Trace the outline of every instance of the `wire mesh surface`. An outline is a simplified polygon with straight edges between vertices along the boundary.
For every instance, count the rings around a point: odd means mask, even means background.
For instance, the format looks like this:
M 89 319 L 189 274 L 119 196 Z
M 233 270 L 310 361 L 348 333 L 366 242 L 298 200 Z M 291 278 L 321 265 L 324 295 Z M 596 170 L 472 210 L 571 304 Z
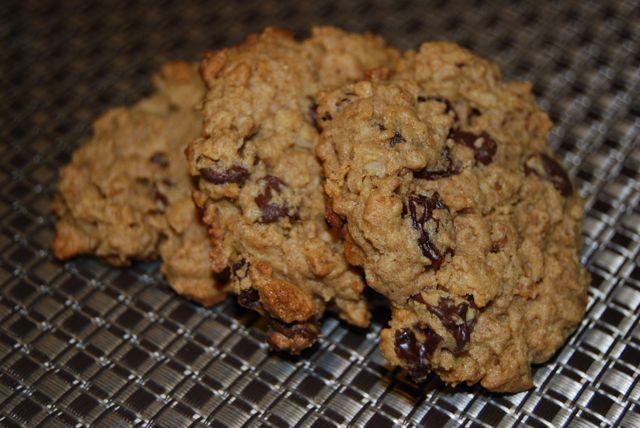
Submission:
M 640 426 L 640 269 L 638 265 L 640 240 L 640 2 L 436 1 L 279 2 L 262 0 L 237 3 L 185 2 L 3 2 L 0 6 L 0 252 L 0 425 L 194 426 L 207 425 L 329 426 L 347 424 L 377 426 L 403 425 L 534 426 Z M 247 33 L 269 25 L 286 26 L 302 36 L 312 24 L 329 23 L 355 31 L 372 30 L 403 50 L 430 39 L 452 39 L 498 63 L 507 77 L 532 81 L 540 103 L 557 124 L 549 140 L 570 169 L 587 201 L 583 258 L 593 275 L 587 316 L 577 332 L 550 362 L 535 368 L 535 389 L 514 395 L 492 395 L 475 388 L 448 388 L 433 377 L 420 386 L 413 383 L 401 371 L 387 369 L 377 347 L 377 336 L 386 318 L 377 316 L 372 330 L 355 331 L 328 316 L 319 345 L 298 359 L 270 353 L 264 343 L 265 329 L 257 317 L 229 300 L 210 311 L 174 296 L 152 262 L 119 271 L 88 257 L 61 264 L 48 251 L 54 230 L 50 206 L 59 167 L 69 160 L 71 152 L 90 136 L 90 123 L 107 107 L 131 103 L 150 92 L 149 74 L 169 59 L 197 59 L 201 51 L 237 43 Z

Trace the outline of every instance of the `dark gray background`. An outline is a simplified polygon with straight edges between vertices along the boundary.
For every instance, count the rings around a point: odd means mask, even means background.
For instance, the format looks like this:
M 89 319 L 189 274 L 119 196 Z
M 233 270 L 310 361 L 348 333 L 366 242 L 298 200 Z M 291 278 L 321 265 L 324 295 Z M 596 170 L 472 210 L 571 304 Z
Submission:
M 640 332 L 638 310 L 640 303 L 640 270 L 637 266 L 640 228 L 640 138 L 640 3 L 636 1 L 516 1 L 512 2 L 406 1 L 303 2 L 251 1 L 236 3 L 202 1 L 180 2 L 3 2 L 0 6 L 0 304 L 0 426 L 94 424 L 107 427 L 122 426 L 270 425 L 275 426 L 389 425 L 558 426 L 571 424 L 640 426 Z M 506 77 L 531 80 L 541 105 L 558 124 L 550 138 L 587 199 L 584 259 L 593 275 L 587 319 L 555 359 L 535 369 L 535 389 L 515 395 L 490 395 L 476 388 L 448 389 L 434 377 L 418 387 L 400 372 L 387 370 L 377 348 L 377 335 L 385 318 L 382 314 L 369 332 L 350 330 L 329 316 L 319 345 L 299 359 L 270 354 L 264 344 L 265 326 L 230 300 L 210 312 L 174 296 L 159 274 L 157 264 L 137 264 L 126 270 L 114 269 L 88 257 L 61 264 L 48 251 L 54 228 L 49 205 L 59 170 L 75 148 L 90 136 L 90 124 L 105 108 L 135 101 L 150 91 L 149 76 L 162 62 L 173 59 L 197 59 L 201 51 L 237 43 L 247 33 L 270 25 L 285 26 L 302 36 L 312 24 L 331 23 L 352 30 L 373 30 L 400 48 L 411 48 L 430 38 L 455 40 L 500 64 Z

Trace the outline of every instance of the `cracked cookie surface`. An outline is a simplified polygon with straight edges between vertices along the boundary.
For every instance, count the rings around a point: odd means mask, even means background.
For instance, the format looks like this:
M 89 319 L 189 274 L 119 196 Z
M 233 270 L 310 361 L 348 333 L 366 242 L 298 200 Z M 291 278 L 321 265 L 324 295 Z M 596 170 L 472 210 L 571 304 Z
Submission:
M 206 229 L 200 220 L 191 196 L 191 182 L 184 153 L 187 143 L 199 134 L 202 123 L 201 114 L 195 109 L 205 92 L 195 65 L 182 62 L 167 63 L 154 78 L 156 93 L 132 106 L 111 109 L 95 121 L 91 140 L 74 152 L 71 162 L 61 171 L 58 189 L 54 202 L 54 210 L 58 218 L 53 246 L 54 255 L 62 260 L 81 254 L 93 254 L 117 266 L 127 265 L 133 260 L 161 259 L 163 273 L 172 287 L 180 294 L 209 306 L 224 298 L 225 292 L 210 270 L 208 258 L 210 250 Z
M 547 361 L 578 326 L 586 307 L 589 276 L 580 263 L 583 204 L 562 166 L 544 142 L 552 123 L 536 106 L 528 84 L 502 81 L 496 66 L 451 43 L 424 43 L 418 52 L 406 53 L 390 79 L 371 79 L 320 94 L 317 114 L 323 131 L 318 150 L 326 177 L 325 188 L 329 202 L 326 219 L 345 236 L 344 252 L 349 262 L 364 268 L 368 284 L 389 299 L 393 311 L 389 327 L 381 332 L 381 351 L 392 364 L 404 367 L 419 381 L 432 371 L 448 383 L 479 383 L 488 390 L 514 392 L 532 387 L 531 364 Z
M 342 254 L 340 239 L 332 234 L 324 219 L 325 204 L 321 184 L 321 168 L 313 152 L 318 140 L 315 112 L 315 95 L 319 90 L 362 79 L 366 70 L 385 65 L 393 66 L 399 54 L 374 36 L 350 34 L 330 27 L 313 28 L 310 39 L 299 42 L 282 30 L 268 29 L 258 35 L 250 35 L 241 45 L 207 54 L 200 69 L 208 91 L 203 105 L 204 125 L 202 137 L 194 141 L 187 151 L 191 173 L 197 178 L 199 191 L 195 193 L 195 201 L 200 206 L 211 237 L 213 270 L 220 273 L 230 268 L 231 282 L 241 304 L 258 311 L 270 320 L 268 339 L 272 347 L 297 353 L 313 344 L 319 332 L 319 319 L 328 305 L 335 306 L 343 319 L 357 326 L 368 326 L 370 314 L 362 295 L 364 283 L 359 272 L 348 265 Z

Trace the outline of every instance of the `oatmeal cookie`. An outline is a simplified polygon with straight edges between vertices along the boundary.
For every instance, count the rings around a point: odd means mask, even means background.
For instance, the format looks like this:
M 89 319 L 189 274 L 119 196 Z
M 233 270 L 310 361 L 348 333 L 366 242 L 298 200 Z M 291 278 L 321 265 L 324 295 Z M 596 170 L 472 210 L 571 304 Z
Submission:
M 349 267 L 342 253 L 340 239 L 332 234 L 324 219 L 325 204 L 321 184 L 321 168 L 313 152 L 319 136 L 315 116 L 315 95 L 319 90 L 363 78 L 365 71 L 383 65 L 393 65 L 398 56 L 396 51 L 386 47 L 381 39 L 368 35 L 354 35 L 332 28 L 313 28 L 311 38 L 299 43 L 287 32 L 270 28 L 258 35 L 249 35 L 241 45 L 207 54 L 200 69 L 208 90 L 203 105 L 204 124 L 203 135 L 189 146 L 187 152 L 191 174 L 197 178 L 198 186 L 194 199 L 201 208 L 211 237 L 213 270 L 219 273 L 230 267 L 231 281 L 240 304 L 258 311 L 270 319 L 269 343 L 275 348 L 297 353 L 313 344 L 319 332 L 318 322 L 328 303 L 334 305 L 342 318 L 357 326 L 368 326 L 370 314 L 361 294 L 365 285 L 359 272 Z
M 53 248 L 56 258 L 65 259 L 81 254 L 93 254 L 117 266 L 127 265 L 134 259 L 162 259 L 162 270 L 171 286 L 179 293 L 208 306 L 222 299 L 226 295 L 210 270 L 208 259 L 210 251 L 206 229 L 200 220 L 191 196 L 191 181 L 184 153 L 187 142 L 199 135 L 202 123 L 201 116 L 194 107 L 201 101 L 204 91 L 195 65 L 179 62 L 166 64 L 154 79 L 157 90 L 153 95 L 130 108 L 116 108 L 108 111 L 95 122 L 93 138 L 73 154 L 72 160 L 61 172 L 58 190 L 54 203 L 54 210 L 58 218 Z
M 370 79 L 319 95 L 317 113 L 322 131 L 318 152 L 324 167 L 328 200 L 327 218 L 345 237 L 344 251 L 349 262 L 364 268 L 368 284 L 389 299 L 393 313 L 390 326 L 381 333 L 381 351 L 392 364 L 405 367 L 417 381 L 433 371 L 447 383 L 479 383 L 488 390 L 511 392 L 532 388 L 531 364 L 547 361 L 577 327 L 585 311 L 589 275 L 579 262 L 584 205 L 561 164 L 546 146 L 545 138 L 552 125 L 547 115 L 536 107 L 529 84 L 502 81 L 496 66 L 451 43 L 424 43 L 418 52 L 407 52 L 390 80 Z

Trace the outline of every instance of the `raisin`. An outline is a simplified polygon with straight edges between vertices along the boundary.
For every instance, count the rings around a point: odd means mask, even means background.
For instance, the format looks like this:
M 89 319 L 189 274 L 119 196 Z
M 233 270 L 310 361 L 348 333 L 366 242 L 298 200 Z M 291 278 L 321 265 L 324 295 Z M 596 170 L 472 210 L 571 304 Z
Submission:
M 397 144 L 399 143 L 406 142 L 405 138 L 404 138 L 400 132 L 396 131 L 394 131 L 394 133 L 392 137 L 389 141 L 390 146 L 393 147 Z
M 437 192 L 430 197 L 424 195 L 414 194 L 410 195 L 403 207 L 402 216 L 410 215 L 412 227 L 419 232 L 418 245 L 423 255 L 431 260 L 433 267 L 437 269 L 441 266 L 445 259 L 447 254 L 452 254 L 452 250 L 448 248 L 443 250 L 438 249 L 431 238 L 431 230 L 437 233 L 440 227 L 440 221 L 432 216 L 437 208 L 449 211 L 447 206 L 440 198 Z
M 554 158 L 543 153 L 529 155 L 525 161 L 524 167 L 526 175 L 534 174 L 539 177 L 547 180 L 551 182 L 555 188 L 559 191 L 562 196 L 567 197 L 573 193 L 573 188 L 566 170 Z M 539 160 L 539 164 L 535 163 L 537 158 Z
M 150 161 L 162 167 L 162 168 L 166 168 L 169 166 L 169 162 L 168 158 L 165 154 L 161 152 L 157 152 L 150 157 Z
M 292 213 L 290 208 L 287 204 L 279 205 L 270 203 L 275 193 L 280 193 L 286 185 L 282 180 L 275 176 L 267 175 L 262 180 L 264 184 L 264 191 L 254 198 L 256 204 L 260 209 L 262 214 L 260 218 L 260 223 L 272 223 L 277 221 L 283 217 L 288 217 L 293 220 L 298 218 L 297 213 Z
M 450 151 L 448 147 L 445 147 L 442 153 L 442 157 L 445 164 L 443 168 L 439 169 L 430 169 L 424 168 L 413 173 L 415 178 L 430 180 L 435 180 L 448 177 L 454 175 L 458 174 L 461 172 L 453 166 L 453 161 L 450 155 Z
M 258 291 L 254 288 L 251 287 L 246 289 L 241 290 L 237 298 L 238 303 L 242 306 L 251 309 L 255 309 L 258 305 L 259 299 L 259 295 Z
M 431 305 L 419 299 L 424 303 L 428 310 L 440 320 L 445 328 L 452 334 L 456 342 L 455 353 L 460 352 L 469 341 L 477 316 L 477 308 L 473 302 L 473 298 L 469 296 L 469 301 L 460 303 L 456 305 L 452 298 L 440 298 L 437 306 Z M 467 313 L 470 306 L 474 311 L 473 317 L 467 321 Z
M 469 132 L 460 130 L 456 130 L 451 136 L 455 143 L 462 144 L 470 148 L 474 151 L 474 158 L 477 163 L 481 163 L 487 165 L 491 163 L 497 150 L 497 143 L 485 132 L 483 132 L 479 135 Z
M 199 172 L 205 180 L 214 184 L 221 184 L 234 183 L 242 185 L 248 178 L 250 174 L 244 167 L 238 166 L 233 166 L 228 169 L 219 171 L 211 167 L 200 168 Z

